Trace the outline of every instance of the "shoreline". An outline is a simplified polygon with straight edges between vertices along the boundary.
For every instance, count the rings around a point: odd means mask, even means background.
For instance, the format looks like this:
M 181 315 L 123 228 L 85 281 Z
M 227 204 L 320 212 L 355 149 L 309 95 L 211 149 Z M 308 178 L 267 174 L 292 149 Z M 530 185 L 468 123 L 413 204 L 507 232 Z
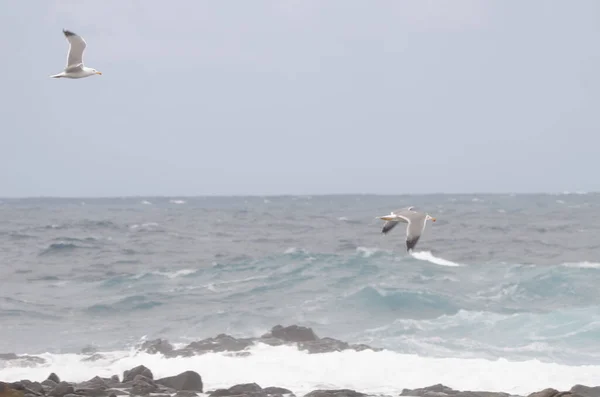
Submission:
M 560 391 L 550 387 L 523 393 L 500 391 L 498 385 L 505 384 L 507 390 L 523 390 L 527 377 L 539 372 L 537 385 L 551 384 L 561 369 L 548 367 L 528 368 L 523 377 L 515 378 L 512 385 L 509 373 L 504 373 L 504 379 L 490 381 L 489 373 L 498 373 L 497 368 L 491 369 L 480 363 L 473 363 L 463 369 L 469 376 L 444 373 L 444 369 L 423 358 L 402 367 L 385 359 L 397 353 L 363 344 L 353 344 L 329 337 L 318 337 L 311 328 L 296 325 L 286 326 L 277 325 L 258 338 L 238 338 L 225 334 L 192 342 L 177 348 L 165 339 L 147 340 L 136 346 L 134 353 L 116 367 L 108 365 L 116 360 L 90 347 L 82 350 L 77 361 L 56 367 L 55 371 L 67 381 L 62 381 L 54 372 L 49 375 L 55 363 L 35 355 L 0 354 L 0 362 L 7 362 L 6 368 L 19 368 L 10 379 L 2 379 L 6 392 L 0 392 L 0 397 L 111 397 L 128 396 L 165 397 L 169 396 L 192 397 L 200 394 L 212 397 L 244 396 L 259 397 L 283 397 L 287 395 L 298 397 L 354 397 L 377 396 L 459 397 L 560 397 L 565 396 L 600 397 L 600 386 L 596 387 L 573 383 L 569 390 Z M 266 352 L 251 349 L 263 345 L 271 354 L 269 364 L 254 372 L 256 356 Z M 439 373 L 439 383 L 423 381 L 416 389 L 416 375 L 424 372 Z M 481 373 L 487 379 L 488 391 L 470 389 Z M 91 369 L 96 373 L 90 377 L 75 373 L 84 362 L 89 376 Z M 294 354 L 304 356 L 303 366 L 292 360 Z M 404 377 L 413 388 L 398 387 Z M 265 373 L 285 366 L 286 371 L 275 374 Z M 369 382 L 347 382 L 364 376 Z M 188 361 L 188 358 L 210 358 L 204 361 Z M 208 353 L 222 353 L 216 361 Z M 310 371 L 321 374 L 317 383 Z M 163 369 L 154 372 L 150 369 L 160 364 Z M 221 373 L 242 375 L 222 378 Z M 520 368 L 512 368 L 511 373 L 520 373 Z M 32 371 L 38 373 L 36 379 L 31 378 Z M 454 360 L 449 366 L 462 364 Z M 29 373 L 28 378 L 17 375 Z M 237 382 L 226 380 L 237 377 Z M 569 379 L 578 379 L 572 373 Z M 360 390 L 359 383 L 367 390 Z M 170 369 L 164 372 L 165 364 Z M 337 361 L 328 360 L 334 356 Z M 158 373 L 164 377 L 154 377 Z

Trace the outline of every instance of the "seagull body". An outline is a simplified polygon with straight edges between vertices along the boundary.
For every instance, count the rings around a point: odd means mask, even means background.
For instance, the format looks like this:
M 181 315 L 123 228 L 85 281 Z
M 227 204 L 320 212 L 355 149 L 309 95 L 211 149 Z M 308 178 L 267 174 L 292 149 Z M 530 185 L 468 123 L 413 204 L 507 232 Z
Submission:
M 70 31 L 63 29 L 63 32 L 70 46 L 68 51 L 67 64 L 63 72 L 49 76 L 53 78 L 67 78 L 76 79 L 88 77 L 96 74 L 100 75 L 103 74 L 95 69 L 84 66 L 83 59 L 83 53 L 86 47 L 86 43 L 82 37 Z
M 386 221 L 382 229 L 382 233 L 385 234 L 389 233 L 399 222 L 407 223 L 406 234 L 406 242 L 407 252 L 413 250 L 421 236 L 425 228 L 427 220 L 436 221 L 436 218 L 432 217 L 428 214 L 412 210 L 415 207 L 408 207 L 392 211 L 389 215 L 377 217 Z

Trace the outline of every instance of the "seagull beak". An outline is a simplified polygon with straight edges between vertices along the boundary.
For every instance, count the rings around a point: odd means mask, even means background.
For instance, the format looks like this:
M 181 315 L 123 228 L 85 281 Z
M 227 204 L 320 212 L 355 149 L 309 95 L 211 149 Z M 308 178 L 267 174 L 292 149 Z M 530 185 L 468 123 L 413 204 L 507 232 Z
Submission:
M 98 71 L 94 74 L 101 75 L 102 75 L 102 72 Z
M 436 218 L 434 217 L 431 218 L 432 222 L 436 222 Z

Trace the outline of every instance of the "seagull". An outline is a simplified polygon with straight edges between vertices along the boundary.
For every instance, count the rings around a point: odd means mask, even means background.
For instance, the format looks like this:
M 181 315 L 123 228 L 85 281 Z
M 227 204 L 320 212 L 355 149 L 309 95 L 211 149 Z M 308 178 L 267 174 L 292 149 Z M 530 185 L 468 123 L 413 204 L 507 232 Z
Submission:
M 95 69 L 84 66 L 83 61 L 83 53 L 86 47 L 86 42 L 82 37 L 68 30 L 63 30 L 63 32 L 70 45 L 67 60 L 67 64 L 63 72 L 49 76 L 52 78 L 67 78 L 76 79 L 88 77 L 95 74 L 100 75 L 103 74 Z
M 420 238 L 425 228 L 427 220 L 436 221 L 436 218 L 429 215 L 430 214 L 414 211 L 412 206 L 393 211 L 388 215 L 377 217 L 378 218 L 386 221 L 382 229 L 382 233 L 386 234 L 392 230 L 399 222 L 403 222 L 407 223 L 406 236 L 406 242 L 407 252 L 413 250 Z

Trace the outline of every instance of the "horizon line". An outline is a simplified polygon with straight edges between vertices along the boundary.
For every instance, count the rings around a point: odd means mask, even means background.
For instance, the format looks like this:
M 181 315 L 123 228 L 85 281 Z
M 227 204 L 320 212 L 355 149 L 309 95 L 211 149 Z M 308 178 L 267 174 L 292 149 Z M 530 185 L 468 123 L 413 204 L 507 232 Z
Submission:
M 293 194 L 289 193 L 273 194 L 216 194 L 212 195 L 208 194 L 185 195 L 166 195 L 162 194 L 152 195 L 144 195 L 140 194 L 136 195 L 120 195 L 98 196 L 56 196 L 50 195 L 28 196 L 0 196 L 0 200 L 17 200 L 40 199 L 127 199 L 150 198 L 163 198 L 167 199 L 180 198 L 239 198 L 254 197 L 258 198 L 275 197 L 319 197 L 342 196 L 372 196 L 383 197 L 406 196 L 455 196 L 474 195 L 489 196 L 512 195 L 591 195 L 598 194 L 600 191 L 581 191 L 583 190 L 569 191 L 565 191 L 558 192 L 480 192 L 464 192 L 446 193 L 442 192 L 426 193 L 345 193 Z

